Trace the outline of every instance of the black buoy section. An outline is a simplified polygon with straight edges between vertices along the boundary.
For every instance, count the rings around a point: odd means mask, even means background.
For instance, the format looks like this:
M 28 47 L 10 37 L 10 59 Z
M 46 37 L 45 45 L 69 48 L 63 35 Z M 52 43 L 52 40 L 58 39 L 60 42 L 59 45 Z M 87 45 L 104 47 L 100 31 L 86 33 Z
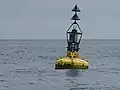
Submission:
M 80 12 L 80 10 L 76 4 L 75 6 L 72 10 L 74 13 L 75 11 L 75 13 L 71 19 L 71 20 L 75 20 L 74 21 L 67 31 L 66 33 L 67 37 L 67 45 L 68 43 L 67 51 L 73 52 L 77 51 L 75 52 L 78 52 L 80 48 L 79 47 L 80 41 L 81 43 L 82 32 L 80 28 L 80 27 L 76 21 L 79 20 L 80 20 L 77 14 L 77 12 Z M 73 27 L 72 31 L 69 30 Z M 78 30 L 77 28 L 78 26 Z

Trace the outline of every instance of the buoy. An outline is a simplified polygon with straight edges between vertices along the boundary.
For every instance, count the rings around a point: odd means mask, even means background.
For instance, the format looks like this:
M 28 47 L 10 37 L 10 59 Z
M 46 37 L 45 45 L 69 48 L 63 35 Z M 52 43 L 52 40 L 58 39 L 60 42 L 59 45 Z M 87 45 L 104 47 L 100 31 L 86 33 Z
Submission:
M 79 54 L 79 45 L 81 41 L 82 35 L 82 29 L 81 31 L 80 27 L 76 21 L 79 20 L 80 20 L 77 14 L 77 12 L 80 12 L 80 10 L 76 4 L 75 6 L 72 10 L 74 13 L 75 11 L 75 13 L 71 19 L 71 20 L 75 20 L 74 21 L 68 29 L 66 33 L 67 37 L 67 42 L 68 46 L 67 48 L 67 52 L 66 56 L 59 57 L 56 59 L 55 68 L 56 69 L 88 69 L 88 61 L 84 59 L 81 58 Z M 70 28 L 73 27 L 72 29 Z

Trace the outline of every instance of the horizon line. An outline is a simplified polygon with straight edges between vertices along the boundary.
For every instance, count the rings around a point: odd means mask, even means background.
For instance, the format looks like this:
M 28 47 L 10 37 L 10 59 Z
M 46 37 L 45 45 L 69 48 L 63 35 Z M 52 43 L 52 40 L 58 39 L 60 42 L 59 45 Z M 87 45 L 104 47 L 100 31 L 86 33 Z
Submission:
M 63 39 L 57 38 L 58 39 L 54 38 L 40 38 L 42 39 L 38 38 L 31 38 L 25 39 L 27 38 L 20 38 L 22 39 L 18 38 L 10 39 L 4 38 L 6 39 L 2 38 L 4 39 L 0 39 L 1 40 L 65 40 L 67 39 Z M 97 39 L 93 38 L 95 39 L 89 38 L 91 39 L 85 38 L 80 40 L 120 40 L 119 38 L 113 38 L 115 39 L 111 38 L 106 38 L 108 39 L 104 38 L 95 38 Z

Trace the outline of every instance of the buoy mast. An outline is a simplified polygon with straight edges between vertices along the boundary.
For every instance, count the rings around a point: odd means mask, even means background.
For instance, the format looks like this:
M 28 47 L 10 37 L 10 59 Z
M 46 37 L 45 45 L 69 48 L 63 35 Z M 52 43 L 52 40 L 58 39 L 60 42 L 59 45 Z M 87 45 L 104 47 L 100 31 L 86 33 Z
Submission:
M 75 57 L 79 57 L 79 56 L 78 52 L 80 48 L 79 49 L 79 45 L 81 41 L 82 36 L 82 32 L 79 25 L 78 26 L 77 20 L 80 20 L 77 14 L 77 12 L 80 12 L 80 10 L 77 5 L 77 3 L 73 9 L 72 8 L 73 13 L 74 11 L 75 13 L 71 19 L 71 20 L 75 20 L 74 21 L 68 29 L 66 33 L 67 37 L 67 42 L 68 46 L 67 47 L 67 56 L 70 57 L 74 58 Z M 69 30 L 73 27 L 72 31 Z

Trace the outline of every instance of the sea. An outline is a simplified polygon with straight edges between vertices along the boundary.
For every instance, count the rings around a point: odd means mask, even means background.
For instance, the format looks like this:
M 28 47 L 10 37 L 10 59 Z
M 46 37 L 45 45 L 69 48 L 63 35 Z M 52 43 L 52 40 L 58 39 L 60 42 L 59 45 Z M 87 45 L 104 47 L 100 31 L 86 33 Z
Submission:
M 66 49 L 67 45 L 66 40 L 58 39 L 38 39 L 18 40 L 20 39 L 11 40 L 7 39 L 9 40 L 0 40 L 0 90 L 120 90 L 120 40 L 118 39 L 83 39 L 80 44 L 80 48 L 79 52 L 80 56 L 89 61 L 89 68 L 87 69 L 69 69 L 55 70 L 55 66 L 56 58 L 60 56 L 65 56 L 66 54 Z

